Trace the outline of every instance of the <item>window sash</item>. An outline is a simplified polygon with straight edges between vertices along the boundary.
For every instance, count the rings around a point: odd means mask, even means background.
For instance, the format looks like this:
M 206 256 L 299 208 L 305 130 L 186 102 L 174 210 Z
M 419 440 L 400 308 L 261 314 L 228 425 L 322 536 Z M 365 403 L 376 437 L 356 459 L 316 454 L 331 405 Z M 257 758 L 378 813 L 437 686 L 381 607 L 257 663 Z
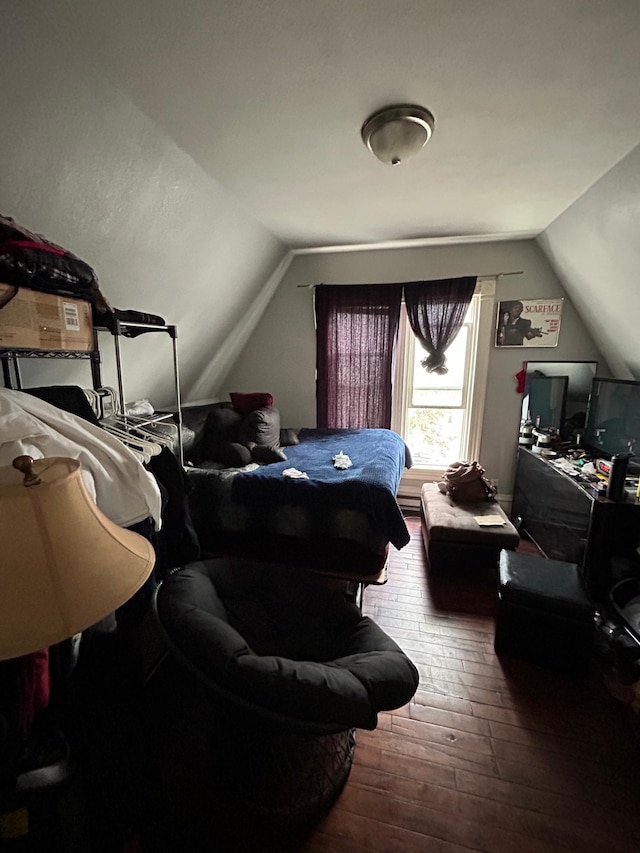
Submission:
M 474 459 L 479 456 L 490 348 L 492 341 L 496 283 L 496 278 L 479 279 L 472 300 L 473 322 L 467 324 L 469 339 L 466 351 L 463 405 L 449 407 L 456 409 L 464 408 L 465 412 L 461 442 L 469 458 Z M 415 340 L 403 311 L 403 320 L 400 325 L 398 340 L 397 356 L 394 373 L 394 393 L 392 413 L 392 428 L 403 436 L 406 432 L 407 410 L 411 407 L 411 397 L 413 389 L 413 354 L 415 350 Z M 404 472 L 399 492 L 404 494 L 419 493 L 419 487 L 423 482 L 437 480 L 442 475 L 442 465 L 420 465 Z M 431 405 L 424 408 L 446 408 L 448 407 Z

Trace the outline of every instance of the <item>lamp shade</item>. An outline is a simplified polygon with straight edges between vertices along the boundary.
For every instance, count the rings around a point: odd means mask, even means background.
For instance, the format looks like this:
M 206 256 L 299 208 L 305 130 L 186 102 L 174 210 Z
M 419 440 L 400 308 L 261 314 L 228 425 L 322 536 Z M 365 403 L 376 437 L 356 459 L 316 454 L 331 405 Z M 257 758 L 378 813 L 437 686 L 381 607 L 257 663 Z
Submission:
M 144 583 L 150 575 L 155 561 L 154 549 L 146 539 L 111 522 L 96 505 L 85 487 L 79 461 L 69 458 L 55 457 L 36 460 L 21 456 L 32 463 L 25 478 L 15 467 L 0 467 L 0 660 L 16 657 L 50 646 L 90 627 L 125 603 Z

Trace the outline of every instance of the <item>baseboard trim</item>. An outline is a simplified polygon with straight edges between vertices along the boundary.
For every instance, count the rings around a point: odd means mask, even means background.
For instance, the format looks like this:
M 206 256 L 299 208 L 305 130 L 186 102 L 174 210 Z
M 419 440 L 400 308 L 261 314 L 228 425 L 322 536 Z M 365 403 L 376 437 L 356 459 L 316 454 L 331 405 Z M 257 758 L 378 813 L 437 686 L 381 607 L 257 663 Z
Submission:
M 399 495 L 397 499 L 399 507 L 403 510 L 418 512 L 420 508 L 420 499 L 421 498 L 407 495 Z
M 398 494 L 397 499 L 399 507 L 403 510 L 416 512 L 420 510 L 420 496 L 408 494 Z M 512 502 L 512 494 L 498 494 L 496 500 L 505 513 L 510 517 Z

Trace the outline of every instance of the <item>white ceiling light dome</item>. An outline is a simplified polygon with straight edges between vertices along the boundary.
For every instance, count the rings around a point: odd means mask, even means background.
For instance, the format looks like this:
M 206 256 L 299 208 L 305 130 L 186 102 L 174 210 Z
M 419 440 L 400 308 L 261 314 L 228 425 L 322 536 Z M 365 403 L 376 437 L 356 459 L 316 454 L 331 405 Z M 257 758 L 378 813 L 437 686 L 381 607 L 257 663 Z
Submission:
M 426 144 L 432 136 L 435 125 L 435 118 L 428 109 L 415 105 L 395 105 L 380 110 L 370 116 L 362 126 L 361 133 L 364 144 L 381 162 L 391 165 L 398 165 L 418 153 Z

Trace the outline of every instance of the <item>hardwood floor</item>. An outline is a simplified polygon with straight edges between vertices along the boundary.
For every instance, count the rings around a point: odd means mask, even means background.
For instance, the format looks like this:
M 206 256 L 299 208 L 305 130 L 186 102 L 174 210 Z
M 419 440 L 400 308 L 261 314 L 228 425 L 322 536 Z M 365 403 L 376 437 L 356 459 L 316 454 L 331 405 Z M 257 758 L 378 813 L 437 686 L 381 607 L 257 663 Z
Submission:
M 367 589 L 363 607 L 408 653 L 420 671 L 420 686 L 410 705 L 380 716 L 376 731 L 358 731 L 354 764 L 347 784 L 333 809 L 304 845 L 304 853 L 336 853 L 422 851 L 445 853 L 470 850 L 491 853 L 546 853 L 552 851 L 636 853 L 640 848 L 640 747 L 632 732 L 625 706 L 611 697 L 595 664 L 588 678 L 576 681 L 514 659 L 498 658 L 493 649 L 495 578 L 484 574 L 433 578 L 428 574 L 418 518 L 410 518 L 411 543 L 391 557 L 388 583 Z

